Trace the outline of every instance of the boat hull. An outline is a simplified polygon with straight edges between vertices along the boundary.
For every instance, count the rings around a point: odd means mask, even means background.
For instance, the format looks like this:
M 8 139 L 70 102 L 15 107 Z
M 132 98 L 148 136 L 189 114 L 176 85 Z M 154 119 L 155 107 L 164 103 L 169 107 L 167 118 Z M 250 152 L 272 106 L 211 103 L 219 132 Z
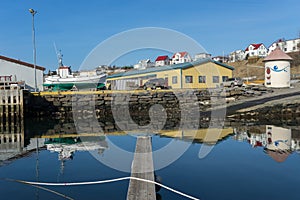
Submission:
M 58 91 L 65 91 L 75 89 L 101 89 L 105 87 L 106 75 L 102 75 L 104 76 L 89 77 L 85 77 L 65 78 L 60 78 L 52 77 L 46 78 L 44 83 L 43 86 L 44 86 L 49 89 L 47 90 Z

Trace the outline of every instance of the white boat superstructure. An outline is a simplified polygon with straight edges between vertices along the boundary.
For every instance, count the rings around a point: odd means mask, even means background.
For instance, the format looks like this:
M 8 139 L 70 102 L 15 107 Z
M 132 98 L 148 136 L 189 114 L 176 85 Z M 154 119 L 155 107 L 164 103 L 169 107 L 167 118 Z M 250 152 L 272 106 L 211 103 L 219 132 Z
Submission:
M 69 90 L 75 87 L 78 88 L 98 88 L 96 89 L 102 88 L 105 86 L 107 74 L 105 70 L 101 69 L 96 69 L 87 71 L 81 71 L 76 73 L 72 73 L 70 67 L 68 66 L 64 66 L 62 63 L 62 55 L 60 54 L 58 55 L 59 61 L 59 67 L 56 71 L 57 75 L 52 75 L 45 78 L 45 81 L 43 85 L 49 89 L 56 90 Z

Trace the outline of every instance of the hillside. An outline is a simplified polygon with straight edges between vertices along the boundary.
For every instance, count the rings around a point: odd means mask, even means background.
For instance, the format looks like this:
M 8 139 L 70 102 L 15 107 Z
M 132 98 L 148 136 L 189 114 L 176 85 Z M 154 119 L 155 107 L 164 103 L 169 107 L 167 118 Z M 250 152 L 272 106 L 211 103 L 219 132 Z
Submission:
M 233 76 L 236 77 L 242 77 L 240 78 L 249 77 L 256 77 L 257 80 L 261 80 L 264 79 L 264 67 L 263 58 L 253 58 L 247 60 L 229 63 L 227 64 L 234 67 L 235 69 L 233 72 Z M 300 78 L 300 52 L 296 52 L 292 53 L 287 54 L 292 57 L 293 61 L 291 65 L 291 77 L 294 78 Z

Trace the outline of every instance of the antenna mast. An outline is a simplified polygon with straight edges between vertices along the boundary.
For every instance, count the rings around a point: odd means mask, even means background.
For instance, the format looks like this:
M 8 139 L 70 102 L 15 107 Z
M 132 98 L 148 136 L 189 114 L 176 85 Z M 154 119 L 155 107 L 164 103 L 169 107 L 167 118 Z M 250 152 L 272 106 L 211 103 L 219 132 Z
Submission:
M 63 54 L 62 55 L 61 51 L 60 49 L 58 53 L 57 48 L 55 43 L 54 41 L 54 46 L 57 57 L 59 67 L 63 66 L 62 60 Z

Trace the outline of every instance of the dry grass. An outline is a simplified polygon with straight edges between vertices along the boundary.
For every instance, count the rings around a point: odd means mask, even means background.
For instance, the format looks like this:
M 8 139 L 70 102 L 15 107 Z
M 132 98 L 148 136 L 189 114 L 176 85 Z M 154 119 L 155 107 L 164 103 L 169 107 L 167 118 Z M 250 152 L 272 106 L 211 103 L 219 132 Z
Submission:
M 235 70 L 233 72 L 233 76 L 235 77 L 239 77 L 243 78 L 248 77 L 252 77 L 256 76 L 256 80 L 260 80 L 264 79 L 264 66 L 263 59 L 261 58 L 257 60 L 259 61 L 249 64 L 248 60 L 241 61 L 230 63 L 227 64 L 235 68 Z M 294 77 L 298 77 L 298 75 L 300 79 L 300 52 L 297 52 L 289 54 L 293 59 L 293 61 L 291 65 L 291 76 Z

